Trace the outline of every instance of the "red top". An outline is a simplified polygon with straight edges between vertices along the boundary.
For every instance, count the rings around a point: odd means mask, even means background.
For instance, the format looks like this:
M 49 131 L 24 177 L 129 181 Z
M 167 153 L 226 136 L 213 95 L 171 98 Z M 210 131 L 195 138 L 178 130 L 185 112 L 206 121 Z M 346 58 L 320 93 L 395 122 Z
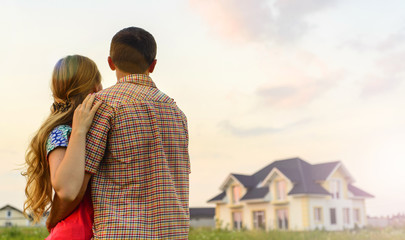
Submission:
M 90 240 L 93 235 L 92 229 L 93 223 L 93 209 L 90 192 L 90 185 L 87 189 L 83 199 L 75 210 L 66 218 L 60 222 L 51 230 L 50 235 L 45 240 L 64 240 L 62 239 L 71 240 Z

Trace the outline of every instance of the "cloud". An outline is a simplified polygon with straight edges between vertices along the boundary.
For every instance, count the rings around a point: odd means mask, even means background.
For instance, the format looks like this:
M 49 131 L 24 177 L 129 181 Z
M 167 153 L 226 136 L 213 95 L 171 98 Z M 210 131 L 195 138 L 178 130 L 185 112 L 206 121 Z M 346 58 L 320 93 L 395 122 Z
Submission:
M 376 61 L 375 64 L 377 71 L 378 72 L 370 73 L 366 75 L 363 87 L 362 94 L 363 97 L 368 97 L 385 93 L 389 92 L 397 88 L 403 81 L 405 77 L 405 51 L 403 52 L 389 55 Z
M 363 52 L 367 51 L 374 50 L 375 47 L 369 44 L 363 37 L 359 36 L 357 36 L 357 37 L 349 39 L 343 42 L 336 47 L 339 49 L 344 49 L 346 48 L 353 49 L 359 52 Z
M 308 84 L 301 86 L 287 86 L 265 87 L 261 87 L 257 89 L 256 93 L 265 105 L 269 105 L 281 107 L 297 107 L 308 104 L 317 95 L 321 92 L 321 87 L 314 84 Z
M 279 16 L 276 22 L 277 24 L 278 34 L 283 40 L 290 39 L 294 39 L 301 36 L 307 32 L 310 26 L 305 20 L 306 17 L 311 14 L 326 8 L 334 5 L 338 1 L 332 0 L 327 1 L 323 0 L 302 0 L 298 1 L 294 0 L 278 0 L 274 3 L 274 7 L 279 11 Z
M 253 1 L 239 0 L 189 0 L 190 4 L 197 10 L 210 25 L 213 30 L 227 39 L 242 41 L 250 41 L 275 40 L 279 42 L 286 41 L 293 41 L 300 37 L 307 32 L 310 27 L 305 18 L 311 14 L 333 5 L 338 0 L 302 0 L 298 1 L 288 0 L 277 0 L 273 1 L 267 0 L 257 0 Z
M 383 51 L 390 50 L 394 50 L 399 47 L 404 45 L 405 41 L 405 27 L 404 27 L 397 32 L 390 35 L 384 40 L 377 45 L 377 50 Z
M 308 119 L 304 119 L 296 122 L 294 122 L 283 127 L 278 128 L 268 127 L 255 127 L 247 128 L 237 127 L 232 124 L 229 120 L 222 121 L 219 125 L 219 127 L 227 132 L 228 132 L 235 136 L 242 137 L 248 137 L 266 135 L 270 134 L 274 134 L 288 130 L 294 127 L 302 125 L 307 124 L 313 120 Z
M 257 88 L 255 93 L 261 103 L 267 106 L 286 108 L 295 108 L 304 106 L 310 103 L 322 95 L 336 85 L 336 82 L 344 78 L 345 74 L 343 71 L 339 72 L 328 72 L 326 69 L 319 77 L 312 76 L 308 76 L 309 73 L 302 72 L 300 73 L 295 71 L 290 77 L 290 83 L 279 85 L 264 85 Z
M 360 94 L 364 97 L 369 97 L 386 93 L 394 89 L 398 86 L 401 81 L 401 79 L 400 78 L 392 77 L 383 77 L 371 75 L 370 75 L 366 77 L 366 79 L 365 83 L 363 87 L 362 94 Z
M 370 42 L 369 36 L 361 35 L 353 37 L 342 42 L 337 48 L 348 48 L 356 50 L 360 52 L 371 51 L 377 51 L 381 53 L 389 51 L 394 51 L 401 47 L 405 46 L 405 27 L 404 27 L 398 31 L 391 34 L 382 40 L 374 43 Z

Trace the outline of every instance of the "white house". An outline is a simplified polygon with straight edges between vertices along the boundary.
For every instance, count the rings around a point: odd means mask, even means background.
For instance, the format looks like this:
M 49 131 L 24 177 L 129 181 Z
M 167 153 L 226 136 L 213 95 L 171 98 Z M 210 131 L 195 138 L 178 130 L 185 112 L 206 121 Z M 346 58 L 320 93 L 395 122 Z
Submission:
M 4 227 L 11 226 L 29 226 L 30 222 L 24 215 L 22 211 L 10 205 L 5 205 L 4 207 L 0 208 L 0 226 Z
M 365 199 L 373 196 L 353 185 L 354 180 L 352 176 L 340 161 L 312 165 L 299 158 L 275 161 L 252 175 L 230 174 L 220 186 L 221 193 L 207 202 L 216 204 L 215 216 L 220 227 L 228 227 L 234 229 L 246 228 L 251 229 L 264 229 L 313 230 L 317 229 L 336 230 L 351 229 L 356 227 L 364 227 L 367 223 Z

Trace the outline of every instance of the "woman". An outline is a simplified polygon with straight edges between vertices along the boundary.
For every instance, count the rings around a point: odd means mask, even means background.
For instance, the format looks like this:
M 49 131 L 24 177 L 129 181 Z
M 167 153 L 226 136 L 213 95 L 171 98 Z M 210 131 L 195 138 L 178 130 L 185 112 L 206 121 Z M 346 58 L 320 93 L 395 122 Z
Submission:
M 37 223 L 51 206 L 53 202 L 52 193 L 53 189 L 57 198 L 73 201 L 79 194 L 84 180 L 85 149 L 86 134 L 90 127 L 94 115 L 101 102 L 96 103 L 93 107 L 94 93 L 102 89 L 101 82 L 101 76 L 95 63 L 87 57 L 73 55 L 60 59 L 55 66 L 53 73 L 51 85 L 54 101 L 50 114 L 31 141 L 26 156 L 26 170 L 23 174 L 28 179 L 25 191 L 27 198 L 24 204 L 24 213 L 29 213 Z M 89 190 L 85 194 L 79 205 L 71 214 L 52 229 L 47 239 L 92 239 L 93 210 Z

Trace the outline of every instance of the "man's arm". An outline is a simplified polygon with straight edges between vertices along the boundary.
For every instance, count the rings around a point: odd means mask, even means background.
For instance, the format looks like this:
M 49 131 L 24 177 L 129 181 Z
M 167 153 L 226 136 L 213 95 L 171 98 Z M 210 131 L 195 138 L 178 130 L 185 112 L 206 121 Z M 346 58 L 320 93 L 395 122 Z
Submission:
M 87 189 L 88 184 L 92 175 L 86 172 L 84 178 L 83 184 L 77 197 L 72 201 L 64 200 L 60 198 L 59 198 L 57 194 L 55 194 L 50 213 L 46 222 L 46 225 L 49 232 L 52 228 L 56 226 L 57 223 L 64 219 L 71 214 L 71 213 L 79 204 L 83 198 Z

